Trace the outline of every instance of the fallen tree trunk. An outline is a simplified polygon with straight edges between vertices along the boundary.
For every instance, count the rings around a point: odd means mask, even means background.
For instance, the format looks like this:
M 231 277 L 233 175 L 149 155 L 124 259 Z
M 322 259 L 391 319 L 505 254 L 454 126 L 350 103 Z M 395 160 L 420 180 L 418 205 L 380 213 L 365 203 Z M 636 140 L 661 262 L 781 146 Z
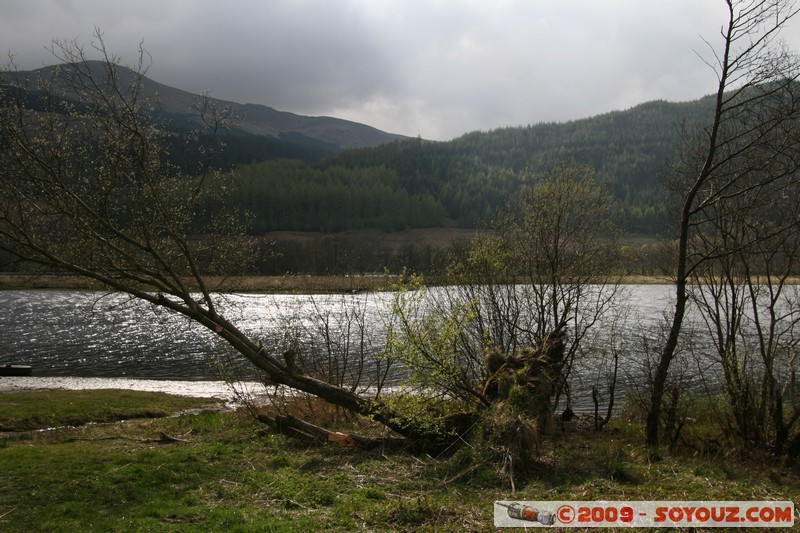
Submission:
M 257 417 L 259 421 L 269 426 L 274 430 L 291 437 L 323 443 L 332 442 L 337 444 L 346 449 L 352 450 L 357 449 L 371 450 L 380 447 L 387 449 L 403 449 L 410 443 L 404 438 L 388 437 L 372 438 L 350 433 L 334 432 L 289 415 L 279 415 L 273 418 L 262 414 Z

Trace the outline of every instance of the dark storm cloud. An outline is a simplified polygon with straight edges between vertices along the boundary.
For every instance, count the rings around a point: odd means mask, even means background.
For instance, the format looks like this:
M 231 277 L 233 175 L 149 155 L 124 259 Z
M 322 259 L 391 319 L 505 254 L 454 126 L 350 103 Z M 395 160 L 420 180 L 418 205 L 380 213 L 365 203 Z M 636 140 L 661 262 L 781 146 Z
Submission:
M 367 123 L 388 131 L 444 140 L 471 130 L 577 118 L 631 106 L 655 98 L 682 100 L 697 98 L 714 90 L 715 76 L 692 51 L 705 52 L 701 34 L 713 42 L 724 19 L 724 5 L 722 1 L 578 0 L 562 1 L 484 0 L 230 0 L 226 1 L 140 0 L 135 3 L 105 0 L 4 0 L 0 7 L 0 49 L 14 53 L 21 68 L 34 68 L 52 62 L 42 48 L 54 38 L 73 39 L 89 44 L 94 26 L 103 29 L 108 48 L 132 62 L 140 39 L 153 58 L 150 76 L 163 83 L 194 92 L 210 89 L 216 97 L 241 102 L 259 103 L 302 114 L 326 114 Z M 800 38 L 796 31 L 786 36 L 796 47 Z

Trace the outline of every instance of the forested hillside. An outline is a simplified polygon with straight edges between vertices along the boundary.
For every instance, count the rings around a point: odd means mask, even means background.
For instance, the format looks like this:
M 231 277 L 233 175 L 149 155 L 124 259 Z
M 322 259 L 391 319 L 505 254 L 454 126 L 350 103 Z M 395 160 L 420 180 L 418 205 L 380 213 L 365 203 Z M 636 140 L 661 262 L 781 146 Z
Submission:
M 255 231 L 282 230 L 331 231 L 372 227 L 386 230 L 451 225 L 474 228 L 489 221 L 499 205 L 516 192 L 522 183 L 536 181 L 538 172 L 553 161 L 569 159 L 594 166 L 598 181 L 608 187 L 619 204 L 614 208 L 627 231 L 650 234 L 661 231 L 667 221 L 661 179 L 678 152 L 681 128 L 693 128 L 704 121 L 712 103 L 707 99 L 687 103 L 649 102 L 630 109 L 566 123 L 551 123 L 470 133 L 448 142 L 432 142 L 416 139 L 342 152 L 318 163 L 272 162 L 240 167 L 236 172 L 242 204 L 256 215 Z
M 254 232 L 261 233 L 269 231 L 290 230 L 325 232 L 373 228 L 389 231 L 404 229 L 408 227 L 436 227 L 444 225 L 448 218 L 447 210 L 431 193 L 404 185 L 397 171 L 383 166 L 345 167 L 337 164 L 313 165 L 299 161 L 285 160 L 274 160 L 242 167 L 236 173 L 242 206 L 255 215 Z
M 411 228 L 448 227 L 473 228 L 487 224 L 501 204 L 514 194 L 523 183 L 535 181 L 540 171 L 554 160 L 569 160 L 594 166 L 597 178 L 618 202 L 614 209 L 624 227 L 631 232 L 653 234 L 663 230 L 667 219 L 660 178 L 678 153 L 681 127 L 695 127 L 707 120 L 712 103 L 708 98 L 686 103 L 649 102 L 627 110 L 564 123 L 550 123 L 469 133 L 448 142 L 433 142 L 417 138 L 387 142 L 400 137 L 367 126 L 325 117 L 303 117 L 261 106 L 242 105 L 212 100 L 213 105 L 229 106 L 239 120 L 222 137 L 225 149 L 214 151 L 214 164 L 224 170 L 235 169 L 239 203 L 255 215 L 253 233 L 281 230 L 330 232 L 371 228 L 389 231 Z M 208 142 L 191 107 L 197 96 L 144 79 L 144 88 L 157 103 L 153 118 L 165 131 L 172 163 L 189 175 L 197 170 L 190 147 Z M 24 88 L 9 89 L 5 96 L 25 101 L 27 107 L 41 112 L 45 101 L 54 110 L 53 99 L 43 100 L 32 80 L 39 76 L 56 79 L 68 71 L 57 71 L 49 67 L 39 71 L 3 73 Z M 62 90 L 55 95 L 79 111 L 84 108 L 78 94 Z M 121 68 L 121 76 L 130 76 L 129 70 Z M 97 66 L 88 62 L 89 72 Z

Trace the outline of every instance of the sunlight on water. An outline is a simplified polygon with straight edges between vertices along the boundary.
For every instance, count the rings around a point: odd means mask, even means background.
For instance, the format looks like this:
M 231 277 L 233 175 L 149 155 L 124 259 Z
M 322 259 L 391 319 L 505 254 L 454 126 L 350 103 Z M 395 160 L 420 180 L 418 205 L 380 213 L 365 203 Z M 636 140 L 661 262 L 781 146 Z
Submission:
M 125 296 L 73 291 L 0 291 L 0 363 L 31 364 L 36 376 L 59 376 L 201 380 L 220 379 L 220 366 L 242 379 L 257 378 L 257 373 L 230 350 L 217 336 L 186 319 Z M 219 307 L 224 315 L 253 338 L 261 339 L 272 354 L 279 354 L 292 344 L 307 348 L 321 338 L 320 324 L 327 324 L 329 341 L 339 347 L 360 348 L 371 354 L 381 350 L 391 295 L 384 293 L 351 295 L 286 295 L 240 294 L 219 295 Z M 627 323 L 622 326 L 623 336 L 629 341 L 623 352 L 624 372 L 641 371 L 642 357 L 634 341 L 644 333 L 657 337 L 657 325 L 670 305 L 672 287 L 667 285 L 628 286 L 630 311 Z M 576 397 L 582 396 L 585 409 L 586 393 L 605 373 L 601 360 L 585 360 L 576 371 Z M 354 341 L 360 327 L 367 332 L 363 346 Z M 353 322 L 353 315 L 363 317 L 363 322 Z
M 8 362 L 33 365 L 37 376 L 81 376 L 210 379 L 218 379 L 217 362 L 230 359 L 229 348 L 210 332 L 186 319 L 121 295 L 107 295 L 75 291 L 0 291 L 0 364 Z M 388 299 L 379 295 L 318 295 L 313 297 L 292 295 L 220 295 L 221 311 L 245 332 L 264 341 L 274 351 L 279 352 L 293 339 L 307 335 L 315 316 L 327 316 L 331 329 L 337 326 L 336 314 L 343 308 L 356 306 L 366 311 L 369 328 L 379 337 L 382 327 L 380 316 Z

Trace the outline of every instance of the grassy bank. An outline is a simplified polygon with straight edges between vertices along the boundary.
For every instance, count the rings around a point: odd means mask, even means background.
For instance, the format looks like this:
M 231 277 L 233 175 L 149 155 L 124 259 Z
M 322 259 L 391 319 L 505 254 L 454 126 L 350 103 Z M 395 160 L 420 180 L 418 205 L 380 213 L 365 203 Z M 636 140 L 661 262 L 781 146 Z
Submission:
M 159 418 L 184 410 L 219 406 L 220 402 L 215 400 L 129 390 L 44 390 L 7 393 L 0 393 L 0 431 L 12 432 L 117 421 L 136 418 Z
M 542 458 L 529 465 L 531 474 L 527 480 L 517 479 L 516 494 L 491 464 L 468 469 L 462 452 L 450 458 L 419 457 L 403 453 L 347 451 L 331 445 L 310 445 L 269 433 L 243 413 L 207 411 L 173 417 L 138 419 L 117 423 L 13 434 L 0 441 L 0 531 L 212 531 L 492 530 L 493 502 L 498 499 L 541 500 L 627 499 L 632 500 L 800 500 L 800 467 L 767 457 L 720 454 L 709 458 L 684 452 L 650 464 L 639 442 L 641 434 L 637 427 L 619 423 L 598 435 L 573 428 L 546 441 Z M 73 403 L 82 421 L 127 418 L 130 406 L 114 403 L 115 392 L 58 392 L 58 405 Z M 41 412 L 61 411 L 46 394 L 0 393 L 0 403 L 12 412 L 25 403 L 30 422 L 19 416 L 12 426 L 22 429 L 36 426 Z M 168 396 L 143 393 L 133 402 L 166 412 L 184 409 Z

